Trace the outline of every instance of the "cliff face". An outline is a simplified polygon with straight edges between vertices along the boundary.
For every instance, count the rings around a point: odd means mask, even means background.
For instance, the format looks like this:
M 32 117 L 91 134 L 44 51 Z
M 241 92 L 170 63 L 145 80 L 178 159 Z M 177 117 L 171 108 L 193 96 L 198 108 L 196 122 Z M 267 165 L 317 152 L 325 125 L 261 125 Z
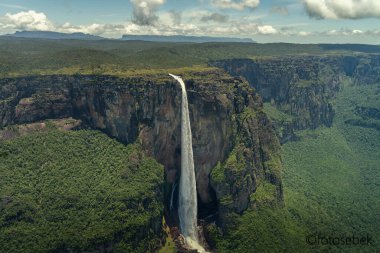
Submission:
M 122 85 L 92 84 L 86 85 L 80 84 L 74 87 L 72 93 L 73 99 L 74 117 L 82 119 L 91 126 L 100 129 L 124 142 L 129 143 L 139 139 L 149 155 L 155 157 L 157 161 L 165 165 L 166 171 L 166 179 L 167 183 L 173 183 L 178 179 L 180 166 L 180 158 L 181 94 L 178 84 L 171 80 L 160 83 L 143 80 L 137 80 L 132 82 L 128 81 Z M 239 81 L 223 77 L 218 83 L 195 81 L 187 82 L 188 95 L 193 137 L 194 158 L 196 167 L 198 192 L 202 201 L 206 203 L 213 201 L 209 186 L 208 177 L 210 171 L 217 162 L 225 159 L 232 147 L 232 123 L 230 116 L 234 113 L 239 113 L 239 105 L 235 105 L 235 98 L 233 92 L 229 92 L 229 88 L 239 85 Z
M 368 84 L 372 84 L 380 82 L 380 55 L 374 55 L 367 57 L 363 57 L 359 59 L 355 68 L 350 76 L 352 76 L 355 82 L 355 84 L 359 85 Z
M 47 81 L 43 78 L 33 77 L 35 78 L 7 79 L 0 80 L 0 127 L 13 124 L 29 123 L 50 118 L 64 118 L 71 115 L 72 111 L 70 100 L 69 87 L 59 84 L 59 78 L 55 77 Z
M 334 111 L 331 101 L 336 95 L 339 90 L 343 77 L 347 76 L 353 79 L 356 84 L 374 83 L 379 81 L 380 67 L 380 56 L 376 55 L 365 55 L 361 56 L 308 56 L 286 57 L 268 58 L 252 60 L 253 59 L 239 59 L 225 60 L 212 63 L 212 65 L 220 67 L 224 69 L 233 76 L 240 76 L 245 78 L 250 84 L 262 97 L 269 107 L 275 107 L 270 110 L 279 110 L 284 116 L 281 120 L 274 117 L 274 123 L 277 127 L 281 141 L 284 142 L 292 138 L 293 131 L 308 128 L 315 128 L 322 125 L 331 126 L 334 116 Z M 285 116 L 288 120 L 282 120 Z
M 140 142 L 147 154 L 152 156 L 165 167 L 165 177 L 168 187 L 166 191 L 166 204 L 169 200 L 172 184 L 178 179 L 180 170 L 180 108 L 181 99 L 180 88 L 176 82 L 165 77 L 125 78 L 118 78 L 106 76 L 47 76 L 0 80 L 0 86 L 3 91 L 0 106 L 0 125 L 5 125 L 26 123 L 48 118 L 71 117 L 82 120 L 88 127 L 99 129 L 125 143 Z M 277 186 L 280 200 L 282 196 L 281 180 L 277 171 L 280 164 L 270 167 L 267 163 L 280 151 L 270 123 L 263 112 L 261 101 L 246 84 L 239 79 L 230 77 L 218 71 L 197 73 L 185 78 L 188 94 L 191 125 L 193 136 L 193 144 L 198 193 L 201 206 L 212 203 L 219 204 L 225 193 L 232 198 L 227 210 L 241 212 L 248 206 L 250 194 L 255 191 L 257 182 L 268 181 Z M 242 151 L 243 157 L 239 157 L 239 162 L 245 166 L 242 170 L 229 177 L 228 185 L 215 181 L 210 183 L 210 173 L 218 163 L 226 161 L 234 150 Z M 229 170 L 227 169 L 222 173 L 228 176 Z

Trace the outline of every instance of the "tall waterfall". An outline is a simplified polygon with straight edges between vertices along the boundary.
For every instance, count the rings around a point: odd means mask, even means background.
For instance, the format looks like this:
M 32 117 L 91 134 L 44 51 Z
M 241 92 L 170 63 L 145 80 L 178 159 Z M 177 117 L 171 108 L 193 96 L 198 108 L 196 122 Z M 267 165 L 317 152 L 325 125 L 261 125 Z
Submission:
M 197 198 L 196 183 L 193 158 L 192 138 L 186 89 L 185 85 L 181 77 L 169 74 L 180 83 L 182 92 L 182 103 L 181 107 L 182 111 L 181 116 L 181 174 L 179 186 L 179 205 L 178 210 L 180 222 L 180 228 L 181 232 L 185 238 L 187 245 L 194 249 L 196 249 L 200 252 L 206 252 L 198 243 L 197 222 Z

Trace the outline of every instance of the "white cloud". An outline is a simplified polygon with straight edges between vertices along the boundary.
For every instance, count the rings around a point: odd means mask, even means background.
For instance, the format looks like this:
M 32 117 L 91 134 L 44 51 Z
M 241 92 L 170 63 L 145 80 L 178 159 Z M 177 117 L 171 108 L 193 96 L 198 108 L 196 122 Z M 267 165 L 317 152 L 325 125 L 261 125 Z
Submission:
M 353 30 L 352 33 L 355 34 L 362 34 L 365 33 L 361 30 Z
M 361 36 L 366 35 L 375 36 L 379 36 L 380 34 L 380 29 L 376 29 L 368 30 L 364 31 L 364 30 L 355 29 L 349 30 L 351 29 L 342 29 L 338 30 L 332 30 L 322 33 L 323 34 L 331 36 Z
M 268 25 L 264 25 L 262 26 L 258 26 L 257 29 L 259 34 L 268 35 L 272 34 L 276 34 L 279 32 L 272 26 Z
M 375 17 L 380 18 L 380 0 L 304 0 L 304 4 L 309 16 L 322 19 L 358 19 L 371 17 Z
M 253 9 L 257 7 L 260 3 L 260 0 L 242 0 L 238 1 L 232 0 L 212 0 L 212 3 L 219 8 L 224 9 L 228 9 L 243 10 L 247 8 Z
M 106 34 L 112 36 L 110 37 L 118 36 L 126 31 L 126 27 L 124 25 L 118 24 L 97 24 L 97 23 L 86 25 L 74 25 L 70 23 L 67 22 L 62 25 L 58 26 L 56 26 L 54 30 L 59 32 L 70 33 L 75 33 L 79 32 L 88 34 L 97 35 L 102 35 Z
M 300 32 L 292 31 L 286 31 L 282 33 L 282 35 L 291 36 L 300 36 L 302 37 L 311 36 L 326 37 L 324 36 L 331 37 L 349 37 L 353 38 L 353 36 L 363 36 L 365 35 L 376 36 L 380 35 L 380 29 L 367 30 L 353 29 L 338 29 L 340 30 L 332 29 L 334 30 L 329 30 L 317 32 L 313 32 L 299 31 Z
M 321 33 L 324 35 L 333 36 L 346 36 L 361 35 L 365 33 L 369 34 L 371 31 L 364 32 L 364 31 L 356 29 L 350 30 L 352 29 L 342 29 L 338 30 L 332 30 Z
M 148 26 L 155 25 L 158 20 L 158 16 L 156 14 L 160 6 L 164 4 L 166 0 L 130 0 L 133 6 L 133 17 L 132 21 L 137 24 L 140 25 L 144 25 Z
M 300 36 L 304 37 L 312 35 L 312 33 L 310 32 L 301 31 L 297 34 Z
M 3 19 L 4 20 L 3 27 L 8 28 L 27 30 L 50 30 L 54 28 L 53 24 L 47 17 L 44 13 L 31 10 L 30 10 L 26 12 L 21 12 L 14 14 L 7 13 Z
M 45 14 L 31 10 L 26 12 L 21 12 L 13 14 L 7 14 L 0 18 L 0 32 L 13 32 L 16 30 L 47 30 L 68 33 L 73 33 L 78 32 L 115 38 L 119 38 L 124 34 L 151 34 L 174 35 L 199 35 L 222 36 L 247 36 L 280 34 L 276 28 L 267 24 L 257 24 L 254 20 L 240 19 L 228 19 L 228 16 L 219 15 L 206 11 L 201 11 L 194 13 L 184 13 L 182 18 L 184 22 L 179 22 L 179 17 L 174 17 L 171 11 L 157 13 L 157 19 L 154 25 L 141 25 L 132 21 L 116 24 L 101 24 L 97 23 L 85 25 L 78 25 L 67 22 L 63 24 L 54 23 L 49 20 Z M 213 22 L 205 22 L 205 19 L 211 21 Z

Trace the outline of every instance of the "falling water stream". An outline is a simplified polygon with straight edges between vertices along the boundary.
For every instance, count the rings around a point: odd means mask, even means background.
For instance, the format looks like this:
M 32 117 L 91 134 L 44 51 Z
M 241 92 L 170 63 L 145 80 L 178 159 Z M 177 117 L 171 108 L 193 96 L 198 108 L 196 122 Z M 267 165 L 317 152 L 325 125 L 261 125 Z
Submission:
M 181 175 L 179 185 L 179 203 L 178 210 L 180 222 L 180 229 L 185 239 L 188 246 L 201 252 L 206 252 L 202 246 L 198 243 L 197 220 L 197 198 L 196 183 L 193 158 L 192 137 L 190 122 L 188 104 L 186 89 L 185 85 L 181 77 L 175 75 L 169 74 L 180 83 L 182 92 L 182 103 L 181 107 L 182 111 L 181 116 Z

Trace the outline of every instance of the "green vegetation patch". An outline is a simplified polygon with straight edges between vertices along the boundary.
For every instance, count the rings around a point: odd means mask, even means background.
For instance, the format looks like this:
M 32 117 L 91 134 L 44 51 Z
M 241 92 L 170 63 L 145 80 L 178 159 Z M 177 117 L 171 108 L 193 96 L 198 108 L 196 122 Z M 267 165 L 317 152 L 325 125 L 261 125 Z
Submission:
M 251 194 L 250 199 L 252 203 L 257 203 L 260 205 L 264 205 L 274 203 L 276 202 L 276 186 L 272 184 L 268 183 L 264 181 L 260 186 L 258 186 L 255 192 Z
M 243 155 L 244 146 L 241 144 L 239 144 L 232 150 L 229 156 L 225 162 L 224 166 L 228 169 L 228 171 L 234 174 L 234 173 L 238 173 L 243 171 L 244 170 L 246 166 L 245 161 L 245 159 Z
M 292 122 L 292 121 L 294 117 L 291 115 L 279 110 L 273 105 L 270 104 L 272 103 L 265 103 L 263 104 L 264 108 L 264 111 L 268 116 L 271 119 L 280 122 Z
M 218 162 L 216 166 L 212 169 L 211 174 L 212 181 L 218 184 L 229 184 L 228 179 L 229 178 L 241 177 L 246 167 L 245 159 L 243 155 L 243 152 L 244 148 L 243 144 L 239 143 L 234 148 L 230 153 L 228 157 L 224 163 L 222 163 Z
M 159 232 L 153 230 L 156 223 L 160 232 L 163 206 L 162 196 L 163 168 L 153 159 L 145 156 L 138 145 L 124 145 L 97 131 L 84 130 L 63 132 L 54 130 L 49 132 L 32 134 L 0 143 L 0 252 L 54 252 L 66 250 L 78 251 L 93 251 L 102 247 L 110 247 L 116 252 L 141 252 L 152 251 L 159 241 L 158 236 Z
M 212 169 L 211 174 L 211 178 L 212 176 L 213 181 L 219 184 L 225 183 L 226 182 L 225 171 L 224 167 L 219 161 L 216 166 Z
M 222 234 L 221 231 L 211 224 L 207 227 L 207 231 L 210 237 L 210 243 L 221 253 L 235 252 L 239 253 L 256 252 L 307 252 L 307 247 L 303 237 L 305 234 L 304 228 L 297 223 L 286 208 L 267 208 L 254 209 L 250 208 L 244 212 L 241 216 L 236 214 L 230 216 L 229 228 L 226 233 Z

